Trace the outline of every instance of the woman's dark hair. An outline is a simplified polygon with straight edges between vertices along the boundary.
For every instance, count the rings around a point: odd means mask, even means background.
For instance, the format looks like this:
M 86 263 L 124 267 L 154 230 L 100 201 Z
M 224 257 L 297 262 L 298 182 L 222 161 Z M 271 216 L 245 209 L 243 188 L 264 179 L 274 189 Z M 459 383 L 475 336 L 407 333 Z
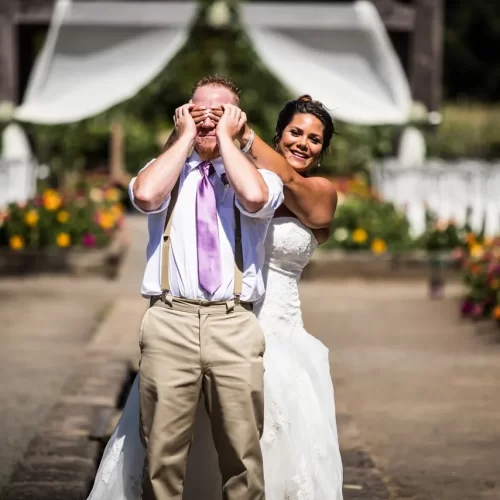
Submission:
M 274 138 L 274 144 L 277 149 L 284 130 L 289 124 L 296 114 L 309 114 L 313 115 L 320 120 L 324 127 L 323 134 L 323 140 L 321 157 L 329 147 L 333 136 L 335 132 L 334 122 L 327 109 L 320 101 L 315 101 L 308 95 L 303 95 L 295 100 L 287 102 L 279 114 L 276 129 L 276 134 Z

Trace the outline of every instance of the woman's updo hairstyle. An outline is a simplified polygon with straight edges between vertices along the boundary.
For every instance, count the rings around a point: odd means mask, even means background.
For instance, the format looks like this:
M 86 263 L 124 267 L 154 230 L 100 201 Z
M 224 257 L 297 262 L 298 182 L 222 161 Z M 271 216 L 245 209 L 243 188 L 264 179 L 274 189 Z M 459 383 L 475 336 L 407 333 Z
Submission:
M 295 100 L 287 102 L 279 114 L 276 127 L 276 134 L 274 138 L 274 144 L 277 149 L 284 130 L 289 124 L 296 114 L 309 114 L 313 115 L 320 120 L 324 127 L 323 136 L 323 141 L 321 155 L 329 148 L 332 138 L 335 132 L 334 122 L 327 109 L 320 101 L 313 100 L 310 95 L 303 95 Z

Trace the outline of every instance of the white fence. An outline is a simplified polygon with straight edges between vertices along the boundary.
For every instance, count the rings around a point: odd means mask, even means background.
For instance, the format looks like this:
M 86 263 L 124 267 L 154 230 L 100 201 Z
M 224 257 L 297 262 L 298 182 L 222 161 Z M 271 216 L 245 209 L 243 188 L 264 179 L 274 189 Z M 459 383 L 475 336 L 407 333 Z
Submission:
M 500 234 L 500 163 L 491 163 L 472 160 L 462 160 L 454 162 L 448 162 L 440 160 L 428 160 L 421 167 L 403 168 L 396 159 L 389 159 L 375 165 L 373 169 L 373 183 L 375 188 L 386 200 L 390 200 L 407 213 L 414 234 L 421 234 L 425 227 L 425 209 L 426 205 L 441 219 L 453 219 L 459 224 L 465 223 L 468 207 L 471 211 L 471 224 L 474 230 L 480 230 L 486 217 L 486 235 Z
M 0 158 L 0 209 L 11 202 L 24 202 L 35 195 L 36 189 L 36 185 L 37 163 L 33 160 L 17 160 Z

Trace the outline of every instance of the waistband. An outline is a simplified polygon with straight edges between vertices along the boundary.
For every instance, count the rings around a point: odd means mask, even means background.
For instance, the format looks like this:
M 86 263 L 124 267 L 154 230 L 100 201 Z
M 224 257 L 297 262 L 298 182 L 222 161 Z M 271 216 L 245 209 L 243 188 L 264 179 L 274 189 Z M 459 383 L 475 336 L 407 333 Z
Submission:
M 231 299 L 227 301 L 219 301 L 197 300 L 181 298 L 170 295 L 164 294 L 150 297 L 150 307 L 152 307 L 159 301 L 169 308 L 186 312 L 198 313 L 201 310 L 207 313 L 228 313 L 234 311 L 253 311 L 253 303 L 249 302 L 243 302 L 235 299 Z

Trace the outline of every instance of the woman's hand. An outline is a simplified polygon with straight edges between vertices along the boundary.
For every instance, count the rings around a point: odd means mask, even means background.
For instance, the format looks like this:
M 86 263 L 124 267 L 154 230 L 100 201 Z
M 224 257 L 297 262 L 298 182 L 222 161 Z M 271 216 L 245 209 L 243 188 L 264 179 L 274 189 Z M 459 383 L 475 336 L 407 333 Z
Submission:
M 191 116 L 192 116 L 197 127 L 202 123 L 208 118 L 217 124 L 222 116 L 223 112 L 221 105 L 217 105 L 209 108 L 207 108 L 204 106 L 194 106 L 191 111 Z
M 175 110 L 174 121 L 175 131 L 178 138 L 185 137 L 193 141 L 197 134 L 197 129 L 195 121 L 191 115 L 191 110 L 196 106 L 192 103 L 188 103 L 180 107 Z
M 237 137 L 247 121 L 247 116 L 241 109 L 234 105 L 230 104 L 226 104 L 222 106 L 223 110 L 223 114 L 218 123 L 216 128 L 216 132 L 218 139 L 225 136 L 233 139 Z

